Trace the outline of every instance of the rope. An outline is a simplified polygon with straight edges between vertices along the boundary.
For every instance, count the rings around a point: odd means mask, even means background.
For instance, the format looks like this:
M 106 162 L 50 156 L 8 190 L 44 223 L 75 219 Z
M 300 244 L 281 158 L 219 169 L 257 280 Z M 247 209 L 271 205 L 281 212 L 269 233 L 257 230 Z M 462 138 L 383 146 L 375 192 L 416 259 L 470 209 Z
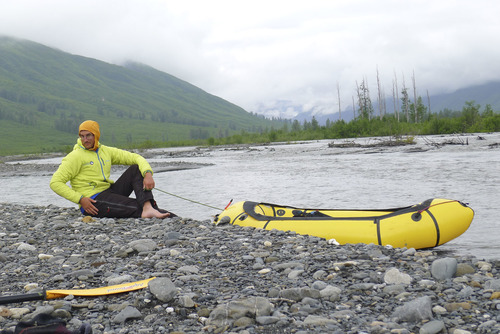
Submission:
M 416 211 L 419 213 L 421 213 L 431 208 L 432 207 L 439 205 L 441 205 L 454 202 L 460 202 L 457 200 L 451 200 L 447 201 L 439 203 L 433 204 L 428 206 L 423 209 Z
M 209 205 L 196 201 L 186 198 L 170 193 L 155 187 L 154 189 L 166 194 L 179 198 L 183 200 L 187 201 L 204 206 L 214 209 L 218 210 L 223 211 L 223 209 L 219 208 Z

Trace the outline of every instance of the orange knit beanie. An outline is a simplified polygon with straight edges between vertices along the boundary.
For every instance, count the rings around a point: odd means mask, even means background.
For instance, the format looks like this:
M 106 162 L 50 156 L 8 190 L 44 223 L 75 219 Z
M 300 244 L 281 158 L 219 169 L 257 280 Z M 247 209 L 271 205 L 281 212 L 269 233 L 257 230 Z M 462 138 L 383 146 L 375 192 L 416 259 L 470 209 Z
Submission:
M 96 122 L 91 120 L 87 120 L 80 124 L 79 128 L 79 132 L 83 130 L 89 131 L 90 132 L 94 135 L 95 139 L 94 148 L 93 146 L 92 150 L 97 150 L 100 137 L 100 135 L 99 124 Z

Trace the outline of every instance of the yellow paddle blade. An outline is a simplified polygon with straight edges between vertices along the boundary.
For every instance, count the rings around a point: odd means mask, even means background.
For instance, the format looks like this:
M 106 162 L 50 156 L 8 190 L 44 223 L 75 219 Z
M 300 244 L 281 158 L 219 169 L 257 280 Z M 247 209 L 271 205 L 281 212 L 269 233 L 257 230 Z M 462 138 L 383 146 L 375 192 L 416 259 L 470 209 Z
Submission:
M 150 281 L 156 278 L 156 277 L 130 283 L 125 283 L 111 286 L 89 289 L 62 290 L 46 290 L 46 299 L 54 299 L 63 297 L 68 295 L 81 296 L 97 296 L 115 294 L 132 291 L 138 290 L 147 287 Z

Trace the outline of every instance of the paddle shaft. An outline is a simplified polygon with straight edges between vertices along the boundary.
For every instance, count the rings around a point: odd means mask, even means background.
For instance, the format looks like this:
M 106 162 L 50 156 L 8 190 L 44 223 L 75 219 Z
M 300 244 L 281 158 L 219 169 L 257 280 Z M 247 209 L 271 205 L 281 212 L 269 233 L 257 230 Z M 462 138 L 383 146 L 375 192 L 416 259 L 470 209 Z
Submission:
M 29 301 L 38 300 L 43 300 L 47 297 L 45 291 L 41 292 L 28 294 L 17 295 L 7 296 L 0 296 L 0 305 L 3 305 L 13 303 Z

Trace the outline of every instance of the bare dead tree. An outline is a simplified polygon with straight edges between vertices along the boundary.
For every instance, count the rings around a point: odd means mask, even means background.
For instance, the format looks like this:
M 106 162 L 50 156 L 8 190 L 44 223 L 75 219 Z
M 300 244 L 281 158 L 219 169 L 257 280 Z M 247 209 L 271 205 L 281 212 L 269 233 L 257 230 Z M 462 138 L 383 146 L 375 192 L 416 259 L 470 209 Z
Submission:
M 382 116 L 385 116 L 386 114 L 387 107 L 386 106 L 386 99 L 383 97 L 387 96 L 385 95 L 385 91 L 383 87 L 382 89 Z
M 418 123 L 418 119 L 417 104 L 417 96 L 416 89 L 415 74 L 413 70 L 412 79 L 413 86 L 414 100 L 414 105 L 413 103 L 414 110 L 414 114 L 415 120 L 414 118 L 415 123 Z
M 404 111 L 406 115 L 406 121 L 409 122 L 409 103 L 408 98 L 407 89 L 405 85 L 405 81 L 404 74 L 402 74 L 403 83 L 403 87 L 402 91 L 404 96 L 403 97 L 403 105 Z
M 353 112 L 353 116 L 354 120 L 356 118 L 356 114 L 355 101 L 354 96 L 352 96 L 352 102 Z
M 394 86 L 393 86 L 395 93 L 395 106 L 394 111 L 396 115 L 398 123 L 400 121 L 399 110 L 400 112 L 399 105 L 399 90 L 398 85 L 396 72 L 394 70 Z
M 430 116 L 431 113 L 431 108 L 430 99 L 429 92 L 427 89 L 427 93 L 428 107 L 428 112 Z
M 356 89 L 358 101 L 358 105 L 360 109 L 360 114 L 361 112 L 362 100 L 361 94 L 360 87 L 357 80 L 356 81 Z
M 377 65 L 376 72 L 377 79 L 378 95 L 378 100 L 379 118 L 382 119 L 382 109 L 383 111 L 382 104 L 382 92 L 381 87 L 379 74 L 378 67 Z
M 397 88 L 395 83 L 393 79 L 392 91 L 393 103 L 394 113 L 397 120 L 399 121 L 399 115 L 397 111 L 397 105 L 396 92 Z
M 337 83 L 337 92 L 338 100 L 339 116 L 339 120 L 341 120 L 342 119 L 341 114 L 341 107 L 340 90 L 340 86 L 338 82 Z

